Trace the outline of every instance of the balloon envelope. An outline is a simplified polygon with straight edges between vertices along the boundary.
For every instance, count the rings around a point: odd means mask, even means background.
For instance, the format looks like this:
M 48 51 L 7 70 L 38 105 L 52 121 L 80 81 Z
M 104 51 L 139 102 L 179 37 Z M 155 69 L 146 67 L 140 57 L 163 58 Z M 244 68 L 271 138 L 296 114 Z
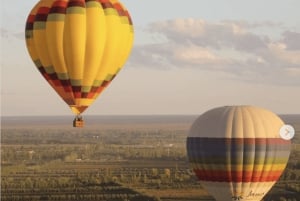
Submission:
M 27 20 L 25 33 L 27 48 L 32 59 L 40 72 L 59 95 L 70 107 L 75 114 L 80 114 L 91 104 L 108 85 L 121 69 L 130 53 L 133 43 L 133 28 L 131 19 L 129 13 L 121 3 L 117 0 L 40 0 L 30 13 Z
M 230 201 L 234 200 L 245 201 L 258 201 L 262 199 L 279 178 L 286 166 L 289 157 L 291 142 L 280 138 L 279 132 L 284 123 L 277 115 L 267 110 L 251 106 L 228 106 L 213 109 L 200 116 L 192 125 L 187 138 L 187 150 L 189 161 L 197 177 L 206 190 L 215 197 L 217 201 Z

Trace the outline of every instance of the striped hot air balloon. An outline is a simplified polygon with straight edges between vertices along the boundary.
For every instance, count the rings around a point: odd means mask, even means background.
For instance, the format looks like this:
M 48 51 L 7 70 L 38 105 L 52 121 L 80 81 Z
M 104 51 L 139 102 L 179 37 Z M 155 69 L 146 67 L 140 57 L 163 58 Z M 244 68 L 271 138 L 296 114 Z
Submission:
M 94 102 L 94 101 L 115 77 L 127 60 L 133 44 L 133 29 L 131 17 L 125 7 L 117 0 L 40 0 L 32 10 L 27 19 L 25 32 L 27 48 L 32 59 L 38 69 L 43 76 L 59 95 L 70 107 L 76 115 L 80 114 Z
M 187 138 L 187 152 L 190 164 L 203 187 L 218 201 L 258 201 L 262 199 L 279 178 L 286 166 L 289 157 L 291 144 L 290 140 L 285 140 L 281 138 L 279 132 L 284 123 L 277 115 L 267 110 L 251 106 L 227 106 L 210 110 L 199 117 L 192 125 Z

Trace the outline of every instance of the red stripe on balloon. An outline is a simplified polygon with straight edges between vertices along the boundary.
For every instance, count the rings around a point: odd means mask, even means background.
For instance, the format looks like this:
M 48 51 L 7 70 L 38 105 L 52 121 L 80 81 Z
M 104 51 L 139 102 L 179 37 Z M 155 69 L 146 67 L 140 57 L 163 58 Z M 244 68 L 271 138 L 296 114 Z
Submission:
M 58 1 L 60 0 L 56 1 L 55 1 L 52 6 L 55 7 L 67 7 L 68 2 L 64 1 Z

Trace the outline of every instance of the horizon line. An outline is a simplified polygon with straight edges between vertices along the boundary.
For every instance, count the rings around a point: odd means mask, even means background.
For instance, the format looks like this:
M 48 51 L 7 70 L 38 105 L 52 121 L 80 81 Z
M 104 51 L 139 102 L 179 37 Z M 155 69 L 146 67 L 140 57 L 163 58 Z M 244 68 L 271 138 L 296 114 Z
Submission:
M 82 114 L 81 116 L 89 117 L 89 116 L 93 117 L 91 116 L 199 116 L 202 114 L 85 114 L 87 115 Z M 49 115 L 0 115 L 0 118 L 11 117 L 66 117 L 75 116 L 77 115 L 69 114 L 60 114 L 54 115 L 56 114 L 51 114 Z M 276 115 L 281 116 L 287 115 L 291 116 L 296 115 L 296 116 L 300 115 L 300 113 L 285 113 L 279 114 L 275 113 Z

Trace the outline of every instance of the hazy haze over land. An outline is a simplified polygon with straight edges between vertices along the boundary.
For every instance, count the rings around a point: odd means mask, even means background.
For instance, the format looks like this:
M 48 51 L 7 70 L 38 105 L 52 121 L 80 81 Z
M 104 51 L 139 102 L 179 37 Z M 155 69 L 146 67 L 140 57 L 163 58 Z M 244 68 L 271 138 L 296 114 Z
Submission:
M 86 116 L 85 119 L 86 124 L 85 129 L 93 128 L 102 129 L 107 129 L 111 127 L 117 127 L 125 129 L 128 128 L 144 128 L 146 129 L 151 127 L 152 129 L 156 127 L 159 129 L 163 128 L 166 129 L 174 129 L 174 127 L 188 129 L 198 116 L 196 115 L 109 115 L 105 116 Z M 13 117 L 2 117 L 2 128 L 23 128 L 25 127 L 33 129 L 36 128 L 59 128 L 72 129 L 72 124 L 73 116 L 38 116 L 27 117 L 17 116 Z M 285 123 L 291 124 L 295 124 L 300 125 L 300 115 L 279 115 Z

